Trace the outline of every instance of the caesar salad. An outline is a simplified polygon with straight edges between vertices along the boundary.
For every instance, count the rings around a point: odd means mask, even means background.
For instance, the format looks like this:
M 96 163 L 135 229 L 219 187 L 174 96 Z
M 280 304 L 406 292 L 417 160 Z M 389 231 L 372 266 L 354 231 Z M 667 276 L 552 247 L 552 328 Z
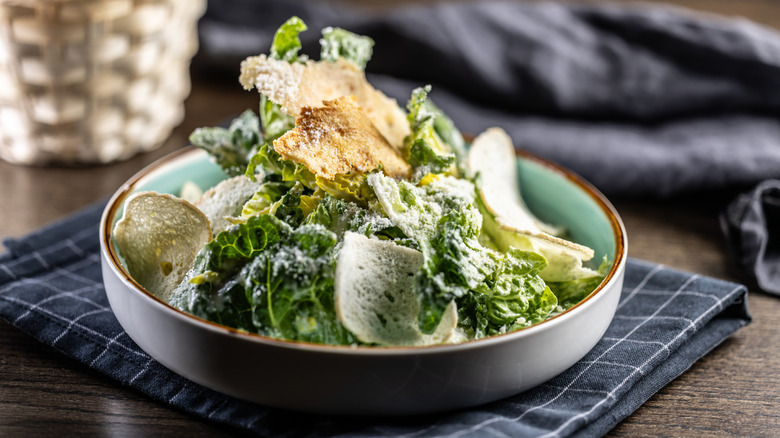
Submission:
M 225 180 L 205 191 L 188 184 L 176 195 L 139 191 L 126 199 L 122 218 L 114 225 L 113 238 L 125 268 L 142 287 L 170 305 L 200 318 L 240 330 L 280 339 L 325 344 L 365 346 L 417 346 L 468 341 L 533 326 L 577 304 L 601 283 L 610 263 L 589 248 L 566 239 L 566 229 L 538 220 L 523 201 L 512 140 L 501 128 L 491 128 L 467 142 L 450 118 L 429 98 L 430 86 L 415 88 L 404 108 L 368 83 L 364 69 L 372 54 L 374 41 L 340 28 L 323 28 L 319 61 L 301 54 L 300 33 L 307 29 L 303 22 L 295 16 L 279 27 L 268 54 L 249 57 L 241 63 L 240 84 L 259 93 L 259 111 L 246 110 L 227 127 L 199 128 L 190 135 L 192 144 L 206 151 L 227 175 Z

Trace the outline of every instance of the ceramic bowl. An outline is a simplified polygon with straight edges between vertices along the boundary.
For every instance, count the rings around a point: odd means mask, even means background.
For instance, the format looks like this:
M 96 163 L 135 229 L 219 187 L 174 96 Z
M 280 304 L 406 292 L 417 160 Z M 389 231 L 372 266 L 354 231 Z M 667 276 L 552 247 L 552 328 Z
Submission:
M 201 385 L 238 398 L 280 408 L 324 414 L 367 415 L 395 415 L 418 414 L 469 407 L 512 396 L 550 379 L 579 361 L 603 335 L 613 317 L 621 293 L 626 261 L 626 235 L 620 219 L 612 205 L 588 183 L 565 169 L 526 153 L 518 154 L 519 180 L 528 206 L 543 220 L 567 227 L 573 240 L 592 247 L 600 260 L 604 254 L 614 263 L 602 284 L 581 303 L 558 316 L 524 330 L 460 344 L 409 348 L 385 348 L 329 346 L 279 340 L 231 329 L 179 311 L 146 292 L 123 268 L 112 240 L 112 226 L 121 217 L 123 201 L 134 192 L 146 189 L 177 194 L 184 181 L 192 180 L 204 190 L 226 177 L 200 149 L 188 148 L 169 155 L 138 173 L 114 194 L 102 215 L 100 240 L 103 278 L 111 308 L 128 335 L 144 350 L 167 368 Z

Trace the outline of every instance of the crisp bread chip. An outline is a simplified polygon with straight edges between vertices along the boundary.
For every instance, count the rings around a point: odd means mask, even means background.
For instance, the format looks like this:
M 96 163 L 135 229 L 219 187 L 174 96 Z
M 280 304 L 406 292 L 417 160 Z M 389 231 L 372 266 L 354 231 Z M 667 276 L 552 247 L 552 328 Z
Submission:
M 215 186 L 207 190 L 194 204 L 199 209 L 207 216 L 210 222 L 212 231 L 214 235 L 229 228 L 232 224 L 226 218 L 236 217 L 241 215 L 242 209 L 244 205 L 260 188 L 262 184 L 254 181 L 243 175 L 239 175 L 222 181 Z
M 282 157 L 304 165 L 312 172 L 319 176 L 331 180 L 340 174 L 348 174 L 356 171 L 367 172 L 376 169 L 381 165 L 384 173 L 392 178 L 408 178 L 411 170 L 410 166 L 378 131 L 361 107 L 350 97 L 342 97 L 334 100 L 322 102 L 324 106 L 312 108 L 304 107 L 296 121 L 296 127 L 274 141 L 274 148 Z
M 122 217 L 114 227 L 113 238 L 131 276 L 150 293 L 167 302 L 176 286 L 180 283 L 191 266 L 197 254 L 212 237 L 208 218 L 200 210 L 190 203 L 172 195 L 153 192 L 137 192 L 126 200 Z
M 286 61 L 270 59 L 264 55 L 246 58 L 241 64 L 240 82 L 246 90 L 255 88 L 273 102 L 281 106 L 283 112 L 297 118 L 305 107 L 320 107 L 323 101 L 333 100 L 345 96 L 355 96 L 358 105 L 364 109 L 372 122 L 393 148 L 401 152 L 404 139 L 410 132 L 405 113 L 395 101 L 374 88 L 367 80 L 363 71 L 353 63 L 342 58 L 335 62 L 311 61 L 290 63 Z
M 203 196 L 203 191 L 198 184 L 190 180 L 183 183 L 179 193 L 180 198 L 194 204 Z
M 494 127 L 488 129 L 474 139 L 468 153 L 468 169 L 471 173 L 480 175 L 480 187 L 485 194 L 487 205 L 498 209 L 496 213 L 511 227 L 535 232 L 542 232 L 553 235 L 559 235 L 563 230 L 559 227 L 552 226 L 541 221 L 530 212 L 522 198 L 519 185 L 508 182 L 517 182 L 516 157 L 512 141 L 508 134 L 500 128 Z
M 484 225 L 486 231 L 501 250 L 506 251 L 509 247 L 539 253 L 547 259 L 548 265 L 539 273 L 545 281 L 565 281 L 598 275 L 595 271 L 582 266 L 582 262 L 593 258 L 595 252 L 590 248 L 550 234 L 561 233 L 562 229 L 542 222 L 532 214 L 522 199 L 518 184 L 516 160 L 511 138 L 500 128 L 490 128 L 474 139 L 468 154 L 468 167 L 470 172 L 479 175 L 479 196 L 484 212 L 489 216 Z
M 334 290 L 334 305 L 338 317 L 344 326 L 363 342 L 392 346 L 414 346 L 438 344 L 448 342 L 456 331 L 457 321 L 457 311 L 455 303 L 451 302 L 446 309 L 439 325 L 432 334 L 423 334 L 418 327 L 419 300 L 413 289 L 414 277 L 423 262 L 423 255 L 419 251 L 397 245 L 392 242 L 371 239 L 359 233 L 346 232 L 337 263 Z

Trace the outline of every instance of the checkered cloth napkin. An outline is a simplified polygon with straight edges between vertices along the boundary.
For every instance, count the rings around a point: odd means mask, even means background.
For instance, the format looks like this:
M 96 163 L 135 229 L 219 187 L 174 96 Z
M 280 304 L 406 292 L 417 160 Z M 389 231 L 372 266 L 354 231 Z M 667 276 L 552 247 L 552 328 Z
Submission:
M 253 431 L 263 436 L 321 436 L 402 437 L 541 436 L 599 436 L 607 432 L 661 388 L 739 328 L 750 322 L 744 286 L 683 272 L 629 258 L 623 293 L 615 318 L 601 341 L 581 361 L 550 381 L 524 393 L 497 402 L 467 410 L 406 418 L 330 418 L 279 410 L 234 399 L 192 383 L 163 367 L 132 342 L 112 314 L 102 284 L 99 257 L 98 221 L 104 204 L 99 204 L 26 237 L 5 240 L 7 252 L 0 256 L 0 317 L 44 343 L 116 380 L 175 408 L 203 419 Z

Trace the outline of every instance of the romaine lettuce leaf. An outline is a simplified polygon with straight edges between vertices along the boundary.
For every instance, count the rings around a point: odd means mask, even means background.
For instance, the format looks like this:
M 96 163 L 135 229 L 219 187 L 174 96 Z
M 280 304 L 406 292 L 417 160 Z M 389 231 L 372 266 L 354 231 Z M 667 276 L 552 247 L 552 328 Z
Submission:
M 234 280 L 235 275 L 256 256 L 278 242 L 281 237 L 280 231 L 286 226 L 277 219 L 269 215 L 252 216 L 244 223 L 237 224 L 220 233 L 200 251 L 195 260 L 194 265 L 181 284 L 174 290 L 170 303 L 173 306 L 202 318 L 228 326 L 250 331 L 254 331 L 251 315 L 251 306 L 243 287 Z
M 306 56 L 300 56 L 299 52 L 302 47 L 299 34 L 308 28 L 299 17 L 291 17 L 276 31 L 269 54 L 269 58 L 286 61 L 291 63 L 304 60 Z M 265 96 L 261 94 L 260 103 L 260 115 L 266 142 L 269 143 L 276 139 L 295 126 L 295 119 L 282 111 L 279 105 L 272 102 Z
M 465 174 L 464 169 L 464 165 L 467 153 L 466 143 L 461 133 L 457 128 L 453 121 L 428 97 L 424 102 L 425 112 L 429 113 L 433 115 L 433 120 L 434 130 L 438 135 L 450 148 L 456 157 L 456 164 L 460 174 Z
M 406 140 L 407 160 L 413 168 L 413 181 L 418 181 L 429 173 L 445 173 L 451 170 L 457 158 L 450 145 L 443 141 L 435 129 L 435 121 L 441 111 L 433 105 L 428 103 L 428 97 L 431 87 L 427 86 L 413 90 L 412 96 L 407 105 L 411 134 Z M 446 120 L 439 123 L 446 125 Z
M 292 188 L 294 184 L 290 182 L 280 181 L 267 181 L 262 184 L 259 190 L 255 193 L 251 199 L 244 204 L 241 215 L 242 218 L 247 218 L 254 215 L 263 214 L 267 214 L 271 211 L 271 207 L 276 203 Z
M 362 172 L 357 171 L 350 174 L 337 174 L 333 180 L 329 180 L 319 176 L 316 177 L 316 186 L 323 191 L 328 194 L 339 199 L 356 203 L 365 208 L 375 197 L 373 191 L 367 183 L 366 174 Z
M 304 219 L 305 215 L 301 205 L 302 201 L 301 198 L 304 192 L 304 188 L 300 183 L 296 183 L 294 187 L 285 193 L 270 209 L 270 213 L 287 224 L 294 228 L 299 226 Z
M 245 203 L 242 212 L 241 219 L 246 219 L 255 215 L 269 214 L 283 221 L 292 227 L 298 227 L 308 215 L 316 208 L 322 197 L 313 193 L 299 182 L 266 181 L 250 200 Z
M 367 209 L 354 202 L 344 200 L 327 194 L 306 219 L 303 223 L 310 224 L 319 224 L 334 232 L 341 239 L 347 230 L 369 236 L 375 235 L 381 239 L 404 239 L 408 237 L 386 217 L 376 212 Z
M 299 60 L 299 52 L 302 47 L 299 34 L 307 29 L 306 25 L 299 17 L 293 16 L 280 26 L 274 36 L 270 50 L 269 56 L 274 59 L 283 60 L 290 62 L 294 62 Z
M 603 280 L 611 265 L 605 255 L 600 266 L 597 271 L 599 275 L 579 278 L 573 280 L 558 282 L 547 281 L 548 285 L 558 299 L 561 310 L 569 309 L 581 301 L 595 289 Z
M 501 258 L 501 254 L 481 246 L 478 241 L 481 217 L 478 212 L 467 204 L 462 204 L 458 207 L 451 208 L 438 221 L 435 233 L 426 240 L 418 242 L 424 257 L 424 263 L 416 278 L 415 288 L 420 295 L 421 307 L 419 317 L 420 330 L 424 333 L 431 333 L 439 323 L 443 313 L 450 301 L 463 297 L 483 284 Z
M 538 315 L 547 315 L 557 303 L 554 296 L 538 276 L 538 271 L 546 265 L 545 259 L 533 253 L 510 251 L 506 254 L 485 247 L 479 241 L 482 225 L 482 217 L 474 203 L 474 186 L 470 181 L 448 177 L 436 178 L 422 188 L 405 181 L 397 181 L 379 174 L 370 174 L 368 180 L 386 214 L 406 235 L 415 239 L 424 258 L 423 266 L 415 278 L 415 289 L 420 299 L 419 325 L 422 333 L 431 333 L 437 326 L 447 305 L 454 299 L 460 306 L 461 300 L 470 310 L 469 320 L 478 334 L 513 324 L 518 326 L 538 321 Z M 520 291 L 509 291 L 514 285 L 519 285 Z M 526 302 L 536 300 L 539 304 L 531 305 Z
M 260 126 L 258 117 L 251 110 L 247 110 L 234 120 L 227 129 L 221 127 L 199 128 L 193 131 L 189 139 L 192 144 L 207 151 L 215 162 L 219 165 L 228 176 L 237 176 L 245 173 L 251 157 L 257 152 L 261 144 Z
M 321 226 L 305 225 L 284 234 L 280 242 L 257 256 L 240 274 L 252 305 L 252 321 L 258 333 L 278 338 L 327 344 L 351 344 L 357 342 L 353 335 L 342 326 L 335 313 L 333 302 L 333 286 L 335 267 L 334 248 L 337 242 L 336 235 Z
M 262 169 L 266 180 L 285 181 L 290 182 L 299 181 L 306 187 L 313 190 L 317 189 L 317 181 L 315 175 L 302 164 L 297 164 L 290 160 L 284 159 L 273 147 L 271 143 L 265 143 L 260 146 L 256 154 L 253 155 L 248 163 L 245 175 L 253 180 L 258 167 Z
M 262 123 L 265 142 L 270 143 L 274 140 L 280 137 L 288 131 L 295 127 L 295 119 L 282 111 L 280 106 L 270 101 L 265 95 L 260 95 L 260 115 Z
M 449 145 L 440 138 L 434 127 L 435 113 L 431 111 L 431 106 L 426 104 L 431 87 L 427 86 L 413 90 L 412 96 L 407 105 L 408 113 L 408 118 L 412 132 L 407 141 L 409 163 L 415 168 L 415 175 L 423 176 L 428 173 L 443 173 L 449 170 L 456 158 Z
M 340 28 L 326 27 L 322 32 L 322 38 L 320 39 L 321 49 L 321 60 L 331 62 L 335 62 L 340 56 L 352 62 L 363 70 L 372 56 L 374 41 L 370 38 L 366 36 L 361 36 Z
M 481 290 L 493 290 L 494 286 L 486 284 L 493 278 L 501 263 L 514 267 L 516 263 L 505 255 L 480 245 L 479 238 L 483 219 L 474 203 L 474 185 L 466 180 L 444 177 L 435 179 L 421 188 L 405 181 L 397 181 L 379 174 L 370 174 L 368 180 L 386 214 L 406 235 L 415 239 L 423 256 L 423 265 L 415 279 L 415 289 L 420 299 L 419 325 L 422 333 L 430 333 L 435 330 L 448 304 Z M 527 280 L 540 281 L 533 273 Z M 484 309 L 483 314 L 490 315 L 488 311 Z M 479 321 L 475 315 L 473 321 Z
M 539 254 L 511 249 L 495 266 L 494 271 L 483 284 L 464 297 L 458 300 L 459 324 L 469 330 L 473 330 L 473 337 L 478 338 L 511 331 L 530 326 L 546 319 L 557 306 L 557 298 L 538 275 L 539 271 L 546 265 L 546 260 Z
M 188 274 L 186 279 L 174 292 L 171 305 L 205 319 L 248 331 L 286 339 L 335 344 L 349 344 L 355 342 L 353 336 L 339 323 L 333 308 L 333 277 L 335 259 L 333 253 L 337 240 L 336 235 L 319 225 L 305 225 L 295 229 L 272 214 L 251 216 L 245 223 L 240 223 L 221 233 L 204 247 L 197 257 L 193 268 Z

